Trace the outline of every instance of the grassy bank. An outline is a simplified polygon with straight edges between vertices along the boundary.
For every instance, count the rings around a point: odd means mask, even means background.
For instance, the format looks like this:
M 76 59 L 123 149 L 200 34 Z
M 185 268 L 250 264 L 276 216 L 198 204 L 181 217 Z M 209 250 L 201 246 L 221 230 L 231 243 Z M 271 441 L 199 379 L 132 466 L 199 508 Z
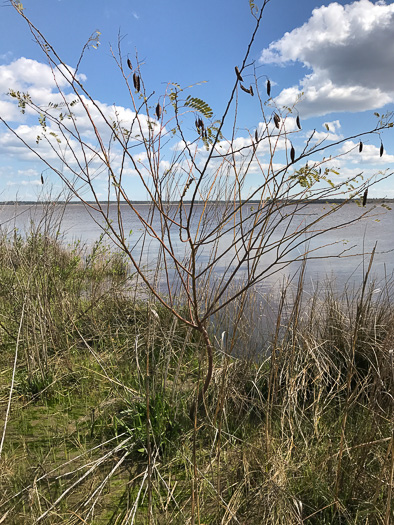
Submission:
M 0 401 L 1 405 L 0 522 L 11 524 L 124 524 L 128 523 L 187 524 L 389 524 L 393 518 L 392 492 L 394 464 L 393 431 L 393 382 L 394 314 L 390 282 L 380 289 L 368 280 L 356 290 L 318 292 L 306 299 L 301 281 L 294 295 L 284 291 L 271 314 L 277 317 L 272 335 L 261 343 L 270 353 L 257 359 L 237 359 L 225 354 L 225 338 L 217 338 L 213 381 L 205 399 L 205 406 L 194 419 L 188 415 L 204 376 L 204 348 L 197 336 L 154 302 L 135 299 L 135 282 L 121 256 L 108 251 L 100 241 L 88 252 L 79 245 L 65 247 L 49 236 L 35 231 L 25 239 L 17 234 L 0 239 Z M 248 315 L 247 309 L 237 333 L 246 340 Z

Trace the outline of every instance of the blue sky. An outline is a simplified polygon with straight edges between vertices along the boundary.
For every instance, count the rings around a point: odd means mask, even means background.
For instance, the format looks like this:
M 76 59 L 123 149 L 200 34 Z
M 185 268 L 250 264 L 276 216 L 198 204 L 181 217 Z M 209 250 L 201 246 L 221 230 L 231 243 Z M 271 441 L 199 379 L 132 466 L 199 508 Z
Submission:
M 89 48 L 79 69 L 84 85 L 98 103 L 108 109 L 115 103 L 126 119 L 130 117 L 130 99 L 110 51 L 111 44 L 115 49 L 120 34 L 123 59 L 130 57 L 135 67 L 137 51 L 144 82 L 149 92 L 155 91 L 155 100 L 159 100 L 170 81 L 184 86 L 205 81 L 190 90 L 189 95 L 204 99 L 213 109 L 215 118 L 221 116 L 234 84 L 234 66 L 240 65 L 255 24 L 247 0 L 183 2 L 177 0 L 141 2 L 119 0 L 113 3 L 107 1 L 45 0 L 38 2 L 25 0 L 25 12 L 55 48 L 66 64 L 75 66 L 82 47 L 91 33 L 99 29 L 101 43 L 97 50 Z M 258 87 L 264 99 L 266 76 L 272 81 L 272 98 L 279 107 L 292 106 L 299 95 L 304 92 L 293 116 L 300 115 L 303 130 L 291 139 L 297 151 L 304 147 L 308 137 L 315 128 L 314 140 L 324 140 L 327 145 L 350 135 L 375 127 L 377 120 L 373 112 L 383 113 L 394 110 L 394 3 L 387 1 L 326 2 L 307 0 L 271 0 L 266 8 L 262 25 L 252 48 L 248 68 L 243 74 L 247 85 L 253 81 L 253 62 L 258 78 Z M 12 107 L 7 91 L 14 88 L 36 93 L 43 104 L 54 99 L 54 86 L 41 50 L 33 41 L 25 23 L 6 2 L 1 6 L 0 29 L 2 37 L 0 47 L 0 115 L 27 137 L 36 137 L 37 120 L 27 114 L 23 116 Z M 45 189 L 41 184 L 42 164 L 12 138 L 6 128 L 0 124 L 0 199 L 34 200 L 43 196 L 53 186 L 55 193 L 59 187 L 56 177 L 45 171 Z M 358 155 L 357 141 L 348 141 L 327 154 L 351 153 L 338 159 L 331 165 L 341 173 L 333 178 L 334 183 L 362 171 L 367 178 L 379 171 L 394 170 L 394 133 L 390 129 L 381 136 L 366 137 L 362 156 Z M 239 144 L 247 144 L 255 129 L 260 129 L 261 117 L 257 98 L 240 92 L 235 133 Z M 370 196 L 394 198 L 394 183 L 388 179 L 371 188 Z M 137 199 L 144 199 L 146 194 L 131 170 L 124 186 Z M 185 120 L 185 131 L 188 140 L 195 132 L 191 122 Z M 105 193 L 105 175 L 97 178 L 97 191 Z M 176 143 L 168 146 L 167 163 L 177 150 Z M 232 133 L 231 119 L 224 129 L 225 136 Z M 251 177 L 246 193 L 259 182 Z M 385 154 L 379 157 L 380 139 L 384 142 Z M 290 129 L 295 129 L 295 118 L 288 118 Z M 261 151 L 261 163 L 267 162 L 267 152 Z M 278 166 L 283 160 L 278 153 Z

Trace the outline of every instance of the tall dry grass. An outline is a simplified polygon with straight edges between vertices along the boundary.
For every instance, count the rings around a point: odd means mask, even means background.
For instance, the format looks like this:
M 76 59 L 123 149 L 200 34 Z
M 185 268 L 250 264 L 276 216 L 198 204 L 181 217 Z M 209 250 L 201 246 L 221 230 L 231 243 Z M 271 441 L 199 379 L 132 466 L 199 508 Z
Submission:
M 301 271 L 297 289 L 284 286 L 271 306 L 249 293 L 229 315 L 216 318 L 210 332 L 215 344 L 213 381 L 204 400 L 205 417 L 196 421 L 189 418 L 189 409 L 204 376 L 199 355 L 205 348 L 199 336 L 151 300 L 139 300 L 124 291 L 134 280 L 119 270 L 118 261 L 99 242 L 87 257 L 80 245 L 66 247 L 52 237 L 36 231 L 27 236 L 2 237 L 0 248 L 1 263 L 1 412 L 6 420 L 2 453 L 0 512 L 4 523 L 150 523 L 273 524 L 389 524 L 392 518 L 393 448 L 393 325 L 392 282 L 374 283 L 370 274 L 361 287 L 337 292 L 333 286 L 323 282 L 312 296 L 306 293 Z M 271 319 L 270 332 L 250 322 L 258 305 Z

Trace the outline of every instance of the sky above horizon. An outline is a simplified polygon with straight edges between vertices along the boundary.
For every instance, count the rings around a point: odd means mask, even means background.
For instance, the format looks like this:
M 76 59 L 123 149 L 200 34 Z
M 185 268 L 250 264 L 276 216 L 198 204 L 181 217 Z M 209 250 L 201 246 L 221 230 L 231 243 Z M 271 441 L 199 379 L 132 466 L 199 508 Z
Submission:
M 234 66 L 240 65 L 255 25 L 247 0 L 229 0 L 226 4 L 204 0 L 183 3 L 179 0 L 140 2 L 121 0 L 111 4 L 100 0 L 94 2 L 70 0 L 28 0 L 23 3 L 26 14 L 42 32 L 68 66 L 75 67 L 84 44 L 94 31 L 100 31 L 100 44 L 97 49 L 89 47 L 79 68 L 79 77 L 98 105 L 107 115 L 115 111 L 124 122 L 131 122 L 134 115 L 130 107 L 130 99 L 110 49 L 116 54 L 120 35 L 122 59 L 130 58 L 135 69 L 137 52 L 143 80 L 149 93 L 156 92 L 151 100 L 162 100 L 168 84 L 174 82 L 182 86 L 196 84 L 188 93 L 207 102 L 213 110 L 213 120 L 222 116 L 235 80 Z M 303 129 L 290 138 L 297 152 L 303 149 L 314 129 L 313 141 L 328 145 L 377 126 L 376 112 L 381 114 L 394 111 L 394 2 L 365 0 L 328 2 L 309 0 L 271 0 L 265 10 L 261 27 L 253 44 L 243 77 L 247 86 L 254 82 L 254 72 L 262 99 L 266 101 L 266 78 L 272 83 L 271 97 L 278 108 L 292 107 L 299 98 L 296 108 L 287 120 L 288 130 L 297 131 L 295 117 L 299 115 Z M 40 48 L 33 40 L 26 24 L 10 6 L 4 3 L 0 12 L 0 115 L 32 146 L 40 129 L 36 118 L 27 112 L 23 116 L 8 93 L 10 89 L 27 91 L 43 105 L 56 100 L 56 89 L 52 73 Z M 0 200 L 36 200 L 58 192 L 60 187 L 58 179 L 0 123 Z M 358 139 L 351 139 L 311 159 L 319 162 L 323 156 L 340 155 L 331 165 L 339 174 L 332 177 L 334 183 L 362 172 L 365 177 L 394 171 L 394 129 L 383 133 L 364 136 L 362 155 L 358 150 Z M 261 130 L 263 126 L 258 98 L 241 92 L 238 87 L 237 123 L 234 132 L 236 144 L 242 147 L 249 144 L 255 130 Z M 144 200 L 147 194 L 130 168 L 123 183 L 131 199 Z M 370 196 L 394 198 L 394 181 L 388 177 L 370 189 Z M 165 169 L 183 141 L 175 136 L 176 141 L 163 156 L 161 169 Z M 106 195 L 107 175 L 98 169 L 96 185 L 98 195 Z M 269 164 L 268 151 L 261 147 L 259 158 L 262 166 Z M 54 153 L 41 141 L 37 148 L 44 157 Z M 192 124 L 185 119 L 185 136 L 196 134 Z M 279 146 L 276 163 L 280 167 L 286 146 L 282 145 L 282 158 Z M 245 192 L 251 191 L 258 184 L 257 173 Z M 223 128 L 227 137 L 233 133 L 231 121 Z M 265 110 L 269 116 L 275 108 L 265 105 Z M 86 124 L 76 110 L 81 126 Z M 143 153 L 139 154 L 138 162 L 144 163 Z M 384 145 L 384 154 L 380 156 L 381 140 Z M 40 184 L 42 172 L 46 183 Z

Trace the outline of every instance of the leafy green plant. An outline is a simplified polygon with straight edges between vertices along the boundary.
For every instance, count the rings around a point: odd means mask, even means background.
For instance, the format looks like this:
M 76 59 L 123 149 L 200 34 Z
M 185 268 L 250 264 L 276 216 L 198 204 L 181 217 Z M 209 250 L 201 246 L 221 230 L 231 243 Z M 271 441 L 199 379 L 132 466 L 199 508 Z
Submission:
M 146 457 L 148 453 L 147 448 L 147 439 L 151 444 L 153 454 L 168 458 L 179 446 L 179 442 L 191 427 L 191 423 L 187 415 L 185 406 L 176 406 L 162 393 L 158 393 L 149 399 L 149 422 L 147 418 L 147 404 L 143 401 L 133 401 L 130 406 L 120 412 L 116 418 L 118 432 L 122 432 L 126 431 L 132 438 L 132 449 L 137 455 Z

